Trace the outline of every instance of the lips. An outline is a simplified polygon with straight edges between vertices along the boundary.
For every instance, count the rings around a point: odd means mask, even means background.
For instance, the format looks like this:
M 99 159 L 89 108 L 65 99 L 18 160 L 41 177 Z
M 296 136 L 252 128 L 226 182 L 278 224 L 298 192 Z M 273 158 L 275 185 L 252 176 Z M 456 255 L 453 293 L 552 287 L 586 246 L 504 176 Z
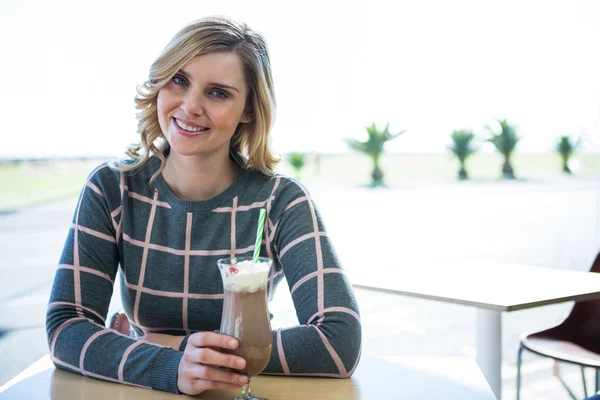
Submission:
M 172 124 L 176 131 L 176 132 L 185 137 L 196 137 L 206 133 L 210 130 L 210 128 L 195 124 L 188 121 L 182 120 L 176 118 L 172 118 Z

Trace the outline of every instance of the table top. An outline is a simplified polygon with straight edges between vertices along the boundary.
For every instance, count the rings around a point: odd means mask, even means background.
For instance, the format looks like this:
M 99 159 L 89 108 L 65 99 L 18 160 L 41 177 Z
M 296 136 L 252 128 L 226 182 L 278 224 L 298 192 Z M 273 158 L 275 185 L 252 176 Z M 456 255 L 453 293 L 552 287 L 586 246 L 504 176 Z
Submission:
M 260 376 L 254 378 L 252 382 L 253 394 L 270 400 L 285 399 L 294 400 L 351 399 L 405 399 L 436 400 L 442 398 L 449 400 L 496 400 L 485 379 L 473 359 L 458 357 L 395 357 L 375 358 L 363 355 L 355 374 L 349 379 Z M 26 399 L 31 400 L 47 400 L 51 399 L 70 400 L 80 399 L 93 400 L 118 399 L 138 400 L 197 399 L 232 400 L 240 391 L 225 390 L 209 391 L 195 397 L 178 395 L 96 380 L 54 368 L 48 356 L 45 356 L 27 369 L 0 388 L 0 400 Z
M 423 262 L 411 264 L 410 268 L 398 268 L 394 271 L 393 279 L 372 272 L 359 277 L 351 276 L 355 288 L 369 289 L 428 299 L 460 304 L 497 311 L 513 311 L 568 301 L 583 301 L 600 299 L 600 273 L 585 272 L 517 264 L 468 261 L 459 263 L 453 262 L 436 264 Z

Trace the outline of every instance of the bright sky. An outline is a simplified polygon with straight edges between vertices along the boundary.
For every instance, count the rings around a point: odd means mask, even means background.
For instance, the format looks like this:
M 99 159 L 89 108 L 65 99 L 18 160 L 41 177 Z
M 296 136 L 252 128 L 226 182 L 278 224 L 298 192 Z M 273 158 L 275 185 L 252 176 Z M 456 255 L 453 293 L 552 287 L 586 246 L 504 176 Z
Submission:
M 2 118 L 0 157 L 121 155 L 128 144 L 137 140 L 133 101 L 135 86 L 144 80 L 150 63 L 181 26 L 198 17 L 215 14 L 227 15 L 243 20 L 264 34 L 270 47 L 278 104 L 277 120 L 273 133 L 276 152 L 298 151 L 347 152 L 343 138 L 367 135 L 364 127 L 374 121 L 382 128 L 388 120 L 392 131 L 409 130 L 387 147 L 392 152 L 444 152 L 453 129 L 469 128 L 485 136 L 485 125 L 499 117 L 515 123 L 522 138 L 519 151 L 549 151 L 560 134 L 586 135 L 588 151 L 600 151 L 600 2 L 595 0 L 407 1 L 226 1 L 127 0 L 94 2 L 73 1 L 1 0 L 0 5 L 0 76 L 4 77 L 0 93 L 0 114 Z

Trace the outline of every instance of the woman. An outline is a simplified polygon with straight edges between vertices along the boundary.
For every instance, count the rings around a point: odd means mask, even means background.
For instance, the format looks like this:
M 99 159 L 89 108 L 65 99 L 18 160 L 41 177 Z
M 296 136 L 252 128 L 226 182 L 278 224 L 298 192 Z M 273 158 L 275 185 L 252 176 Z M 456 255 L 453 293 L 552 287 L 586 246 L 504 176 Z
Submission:
M 151 66 L 148 80 L 138 90 L 140 144 L 129 148 L 130 160 L 115 165 L 102 164 L 91 173 L 82 192 L 55 278 L 47 315 L 47 335 L 52 359 L 58 368 L 105 380 L 193 395 L 208 389 L 242 387 L 248 378 L 216 367 L 243 368 L 245 359 L 219 351 L 238 347 L 236 339 L 213 332 L 219 329 L 223 295 L 222 281 L 215 261 L 220 258 L 252 255 L 259 209 L 268 210 L 260 253 L 274 260 L 268 287 L 269 300 L 285 274 L 301 325 L 273 332 L 273 353 L 264 373 L 348 377 L 354 372 L 360 355 L 361 328 L 355 298 L 324 229 L 320 215 L 306 190 L 296 180 L 272 174 L 276 160 L 267 148 L 275 104 L 268 49 L 262 36 L 245 25 L 226 18 L 207 18 L 193 22 L 179 31 Z M 119 264 L 124 309 L 138 339 L 103 327 Z

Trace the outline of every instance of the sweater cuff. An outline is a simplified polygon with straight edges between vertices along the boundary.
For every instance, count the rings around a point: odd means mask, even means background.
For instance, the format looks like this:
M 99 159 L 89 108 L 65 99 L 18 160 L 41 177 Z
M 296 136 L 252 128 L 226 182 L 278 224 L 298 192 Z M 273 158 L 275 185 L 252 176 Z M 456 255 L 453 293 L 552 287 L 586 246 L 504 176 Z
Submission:
M 151 372 L 151 385 L 153 389 L 179 394 L 180 394 L 177 384 L 178 376 L 178 369 L 180 361 L 184 354 L 169 348 L 164 348 L 163 347 L 154 361 Z
M 183 339 L 178 350 L 182 352 L 185 351 L 186 346 L 189 339 L 191 335 L 192 334 L 187 334 Z

